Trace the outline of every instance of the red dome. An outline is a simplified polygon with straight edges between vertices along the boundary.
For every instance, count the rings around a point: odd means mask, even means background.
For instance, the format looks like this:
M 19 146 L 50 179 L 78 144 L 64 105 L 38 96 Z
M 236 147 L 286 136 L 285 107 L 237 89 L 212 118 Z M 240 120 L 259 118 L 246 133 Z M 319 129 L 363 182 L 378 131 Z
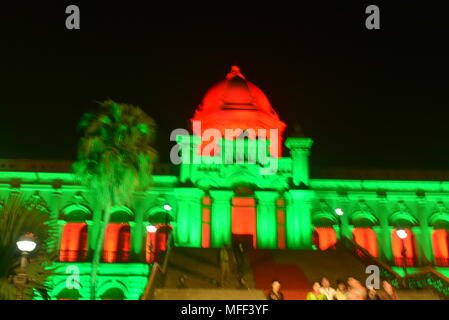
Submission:
M 196 113 L 210 113 L 228 109 L 252 110 L 266 113 L 277 117 L 266 95 L 254 84 L 246 80 L 244 76 L 240 73 L 240 69 L 234 65 L 226 77 L 226 79 L 216 84 L 208 90 L 204 97 L 202 102 L 199 107 Z
M 257 86 L 245 79 L 237 66 L 233 66 L 230 73 L 226 77 L 226 79 L 220 82 L 207 91 L 200 105 L 191 121 L 200 121 L 201 125 L 201 129 L 194 129 L 194 135 L 202 136 L 202 131 L 211 128 L 217 129 L 224 135 L 226 129 L 239 129 L 243 130 L 252 129 L 256 131 L 260 129 L 270 130 L 276 128 L 279 132 L 279 142 L 282 143 L 282 134 L 286 126 L 278 117 L 266 96 Z

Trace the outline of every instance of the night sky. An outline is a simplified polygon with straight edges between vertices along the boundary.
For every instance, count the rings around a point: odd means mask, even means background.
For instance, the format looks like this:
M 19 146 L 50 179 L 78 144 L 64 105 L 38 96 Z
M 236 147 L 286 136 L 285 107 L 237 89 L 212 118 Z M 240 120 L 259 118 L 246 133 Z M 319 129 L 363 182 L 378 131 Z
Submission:
M 206 91 L 216 82 L 223 80 L 232 65 L 237 64 L 245 76 L 265 92 L 279 116 L 291 129 L 298 122 L 306 135 L 314 139 L 311 160 L 312 166 L 341 167 L 439 169 L 449 169 L 448 70 L 448 21 L 443 8 L 423 2 L 420 6 L 402 3 L 396 8 L 379 3 L 381 14 L 381 30 L 370 31 L 365 28 L 365 6 L 356 1 L 346 4 L 299 5 L 291 8 L 268 8 L 263 12 L 248 11 L 223 3 L 210 3 L 209 12 L 172 5 L 166 8 L 132 6 L 123 1 L 93 5 L 72 1 L 81 9 L 81 31 L 65 30 L 65 5 L 22 4 L 10 9 L 2 8 L 0 27 L 0 158 L 53 159 L 75 160 L 78 135 L 76 125 L 83 112 L 95 109 L 95 102 L 108 98 L 140 106 L 159 124 L 157 148 L 163 161 L 167 161 L 170 148 L 169 133 L 176 128 L 185 128 Z M 220 16 L 216 14 L 234 14 L 230 16 Z

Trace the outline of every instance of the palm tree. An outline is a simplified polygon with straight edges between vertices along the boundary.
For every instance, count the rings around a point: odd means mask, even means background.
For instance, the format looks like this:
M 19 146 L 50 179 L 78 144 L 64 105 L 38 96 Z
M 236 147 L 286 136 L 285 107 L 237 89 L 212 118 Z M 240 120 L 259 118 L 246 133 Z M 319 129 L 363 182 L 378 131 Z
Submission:
M 111 100 L 99 103 L 100 108 L 98 112 L 84 114 L 79 124 L 79 128 L 84 132 L 79 144 L 78 158 L 73 167 L 75 173 L 83 184 L 92 192 L 101 210 L 100 224 L 97 230 L 93 250 L 91 278 L 91 299 L 96 299 L 97 276 L 106 228 L 110 220 L 110 211 L 113 206 L 127 204 L 134 192 L 146 189 L 150 186 L 152 179 L 151 172 L 156 153 L 151 146 L 155 137 L 155 122 L 138 107 L 130 105 L 117 103 Z
M 25 289 L 24 296 L 29 299 L 33 298 L 36 294 L 36 289 L 43 297 L 47 296 L 47 278 L 55 271 L 50 262 L 55 260 L 56 254 L 49 245 L 51 239 L 56 231 L 56 220 L 51 219 L 48 208 L 40 205 L 33 201 L 23 202 L 22 198 L 16 195 L 12 195 L 4 204 L 0 205 L 0 300 L 11 300 L 16 298 L 16 289 L 14 283 L 10 280 L 16 273 L 19 268 L 20 262 L 20 253 L 15 245 L 19 237 L 27 233 L 32 233 L 35 237 L 37 241 L 36 249 L 30 254 L 30 261 L 27 267 L 26 272 L 30 280 Z

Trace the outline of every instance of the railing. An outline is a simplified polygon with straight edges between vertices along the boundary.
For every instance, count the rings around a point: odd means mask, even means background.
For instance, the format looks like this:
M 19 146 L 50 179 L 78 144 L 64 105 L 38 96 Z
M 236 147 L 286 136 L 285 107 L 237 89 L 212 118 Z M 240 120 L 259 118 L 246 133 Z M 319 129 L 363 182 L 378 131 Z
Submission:
M 172 235 L 171 233 L 167 239 L 167 249 L 164 256 L 162 266 L 158 262 L 154 262 L 150 275 L 149 279 L 146 286 L 143 294 L 140 300 L 152 300 L 154 297 L 155 290 L 163 285 L 165 278 L 166 271 L 168 264 L 170 254 L 172 247 Z
M 365 264 L 370 265 L 375 265 L 379 267 L 380 271 L 380 277 L 390 282 L 394 287 L 399 288 L 404 286 L 404 284 L 401 280 L 401 276 L 397 273 L 386 263 L 374 257 L 365 249 L 354 242 L 350 238 L 343 237 L 340 243 L 347 249 L 361 259 Z
M 343 238 L 341 242 L 343 246 L 358 256 L 364 263 L 376 265 L 380 268 L 380 277 L 389 281 L 394 287 L 398 288 L 419 289 L 430 288 L 444 299 L 449 299 L 449 278 L 440 273 L 431 266 L 422 267 L 419 272 L 407 275 L 402 277 L 392 269 L 389 265 L 370 255 L 368 251 L 348 238 Z
M 406 259 L 405 257 L 405 262 L 407 267 L 414 267 L 418 266 L 418 260 L 415 258 L 411 258 L 407 257 Z M 403 267 L 404 265 L 404 258 L 400 257 L 394 257 L 395 265 L 399 267 Z
M 447 258 L 435 258 L 435 262 L 436 266 L 441 267 L 449 267 L 449 259 Z

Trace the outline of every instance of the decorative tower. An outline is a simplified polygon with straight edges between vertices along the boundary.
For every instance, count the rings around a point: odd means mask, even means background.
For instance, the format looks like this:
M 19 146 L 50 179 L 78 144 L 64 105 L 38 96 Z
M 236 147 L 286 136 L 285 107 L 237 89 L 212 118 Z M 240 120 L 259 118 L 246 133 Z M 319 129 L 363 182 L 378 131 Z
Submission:
M 305 186 L 309 186 L 309 161 L 310 149 L 313 143 L 313 139 L 304 137 L 304 136 L 298 124 L 295 128 L 295 131 L 292 137 L 288 137 L 285 144 L 287 148 L 289 148 L 292 159 L 292 178 L 294 186 L 300 186 L 302 182 Z

